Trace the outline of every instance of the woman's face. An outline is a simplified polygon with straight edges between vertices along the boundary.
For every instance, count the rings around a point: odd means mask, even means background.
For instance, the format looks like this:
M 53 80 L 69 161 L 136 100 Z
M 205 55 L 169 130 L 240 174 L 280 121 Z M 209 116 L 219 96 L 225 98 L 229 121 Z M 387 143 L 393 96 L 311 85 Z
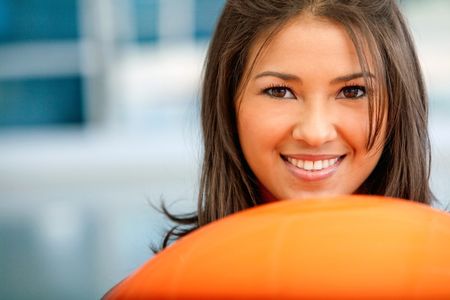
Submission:
M 382 149 L 381 143 L 384 139 L 385 123 L 382 128 L 382 132 L 372 150 L 367 150 L 369 126 L 368 93 L 355 48 L 344 29 L 339 25 L 330 21 L 308 16 L 300 16 L 290 22 L 278 32 L 260 55 L 249 74 L 249 81 L 240 91 L 237 103 L 238 127 L 239 137 L 245 158 L 261 184 L 277 199 L 288 199 L 330 195 L 351 194 L 357 190 L 373 170 L 379 160 Z M 255 43 L 250 54 L 249 61 L 253 61 L 261 43 Z M 370 81 L 376 82 L 376 78 L 369 72 Z

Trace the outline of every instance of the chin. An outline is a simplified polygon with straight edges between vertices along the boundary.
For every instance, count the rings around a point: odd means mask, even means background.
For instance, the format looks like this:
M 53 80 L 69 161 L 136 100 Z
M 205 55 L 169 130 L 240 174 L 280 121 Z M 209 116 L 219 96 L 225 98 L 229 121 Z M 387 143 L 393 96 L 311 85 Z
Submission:
M 316 191 L 305 191 L 295 192 L 290 195 L 293 195 L 288 198 L 289 199 L 294 199 L 298 200 L 316 198 L 324 197 L 335 196 L 350 194 L 351 193 L 345 193 L 337 191 L 330 191 L 318 190 Z

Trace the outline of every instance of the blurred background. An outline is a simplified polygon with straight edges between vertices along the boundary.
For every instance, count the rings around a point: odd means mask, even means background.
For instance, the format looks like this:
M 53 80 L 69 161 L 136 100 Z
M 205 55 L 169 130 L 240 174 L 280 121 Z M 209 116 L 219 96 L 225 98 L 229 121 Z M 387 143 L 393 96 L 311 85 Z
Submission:
M 111 287 L 152 256 L 149 246 L 160 242 L 162 233 L 169 225 L 150 205 L 165 200 L 174 212 L 189 212 L 195 208 L 196 186 L 201 151 L 198 125 L 199 87 L 206 48 L 225 0 L 0 0 L 0 299 L 98 299 Z M 439 201 L 433 205 L 440 209 L 449 209 L 450 191 L 450 118 L 450 1 L 404 1 L 402 5 L 408 17 L 417 45 L 431 99 L 430 127 L 433 149 L 432 186 Z

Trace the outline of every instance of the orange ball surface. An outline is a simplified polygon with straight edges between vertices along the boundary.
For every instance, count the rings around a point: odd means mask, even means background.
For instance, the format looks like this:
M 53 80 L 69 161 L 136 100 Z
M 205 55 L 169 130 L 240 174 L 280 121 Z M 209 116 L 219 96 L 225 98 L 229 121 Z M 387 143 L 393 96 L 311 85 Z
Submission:
M 421 204 L 392 198 L 361 196 L 344 196 L 323 199 L 281 201 L 246 210 L 205 226 L 183 238 L 154 257 L 110 292 L 105 299 L 382 299 L 450 299 L 450 215 Z

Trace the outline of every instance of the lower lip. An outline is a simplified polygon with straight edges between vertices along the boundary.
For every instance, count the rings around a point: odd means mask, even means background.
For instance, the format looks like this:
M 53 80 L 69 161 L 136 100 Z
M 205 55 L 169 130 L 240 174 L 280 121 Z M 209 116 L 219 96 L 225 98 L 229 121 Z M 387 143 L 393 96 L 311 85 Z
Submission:
M 283 160 L 286 165 L 288 169 L 293 175 L 302 180 L 307 181 L 318 181 L 326 179 L 332 176 L 337 170 L 341 163 L 345 157 L 340 157 L 337 162 L 333 165 L 321 170 L 313 170 L 309 171 L 302 169 L 299 168 L 295 166 L 286 160 L 284 158 Z

